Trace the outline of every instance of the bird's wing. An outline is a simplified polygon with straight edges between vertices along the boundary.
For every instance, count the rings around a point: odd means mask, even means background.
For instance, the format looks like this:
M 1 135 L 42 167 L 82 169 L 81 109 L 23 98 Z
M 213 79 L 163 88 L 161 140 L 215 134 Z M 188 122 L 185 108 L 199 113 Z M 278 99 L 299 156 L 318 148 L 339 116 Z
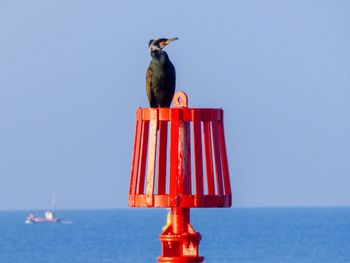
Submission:
M 146 93 L 150 104 L 153 104 L 151 103 L 152 97 L 151 91 L 152 89 L 152 78 L 153 72 L 151 68 L 152 67 L 148 67 L 146 74 Z

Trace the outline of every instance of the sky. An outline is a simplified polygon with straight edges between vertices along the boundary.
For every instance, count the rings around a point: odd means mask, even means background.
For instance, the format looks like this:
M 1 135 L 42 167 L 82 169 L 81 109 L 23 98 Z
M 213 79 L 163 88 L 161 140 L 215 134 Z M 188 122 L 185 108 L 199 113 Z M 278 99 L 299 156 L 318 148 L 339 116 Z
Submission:
M 180 39 L 165 48 L 177 71 L 177 90 L 183 90 L 189 95 L 189 107 L 223 108 L 225 113 L 225 129 L 234 207 L 269 206 L 350 206 L 350 29 L 350 2 L 345 0 L 325 1 L 320 0 L 300 1 L 287 0 L 209 1 L 136 1 L 0 0 L 0 210 L 25 209 L 42 209 L 50 207 L 52 194 L 56 194 L 56 206 L 60 209 L 91 208 L 122 208 L 127 207 L 136 108 L 149 106 L 145 91 L 145 72 L 150 60 L 147 48 L 149 39 L 160 37 L 177 37 Z

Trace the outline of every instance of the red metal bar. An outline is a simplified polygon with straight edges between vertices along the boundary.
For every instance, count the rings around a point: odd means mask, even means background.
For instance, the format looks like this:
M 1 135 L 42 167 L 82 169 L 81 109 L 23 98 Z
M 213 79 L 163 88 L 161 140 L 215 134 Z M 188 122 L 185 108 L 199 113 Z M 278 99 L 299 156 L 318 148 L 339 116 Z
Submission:
M 196 194 L 198 195 L 202 195 L 204 194 L 203 185 L 203 171 L 202 150 L 202 144 L 201 127 L 200 112 L 194 110 L 192 111 L 193 121 L 193 125 L 194 157 L 194 162 L 195 180 L 195 184 Z
M 214 195 L 204 195 L 200 197 L 201 201 L 202 202 L 198 203 L 198 195 L 179 195 L 178 198 L 178 207 L 184 208 L 203 207 L 201 208 L 208 207 L 229 207 L 231 203 L 231 195 L 220 195 L 222 196 Z M 154 207 L 161 208 L 166 208 L 172 206 L 172 198 L 167 194 L 162 195 L 154 195 Z M 147 207 L 146 194 L 135 195 L 135 206 L 142 207 Z
M 227 195 L 231 197 L 231 188 L 229 176 L 229 172 L 227 156 L 225 140 L 224 129 L 224 124 L 222 120 L 220 123 L 219 121 L 219 129 L 220 147 L 220 151 L 222 160 L 223 172 L 224 187 L 225 191 L 225 195 Z M 223 121 L 223 111 L 221 111 L 222 118 L 221 118 Z
M 154 181 L 155 175 L 156 153 L 157 140 L 158 120 L 158 113 L 157 109 L 152 109 L 151 112 L 150 131 L 148 153 L 148 161 L 147 170 L 148 168 L 147 177 L 147 183 L 146 190 L 147 202 L 147 206 L 153 206 Z
M 179 120 L 188 121 L 192 121 L 192 112 L 193 110 L 197 111 L 201 113 L 201 120 L 204 121 L 220 121 L 220 114 L 215 114 L 221 109 L 212 109 L 208 108 L 204 109 L 200 108 L 180 108 L 181 112 L 181 119 Z M 160 108 L 158 109 L 159 113 L 159 120 L 162 121 L 169 121 L 171 118 L 172 111 L 178 109 L 168 108 Z M 151 120 L 150 113 L 150 108 L 142 108 L 143 114 L 142 118 L 144 121 Z
M 179 129 L 179 110 L 174 108 L 171 112 L 171 130 L 170 159 L 171 164 L 170 169 L 170 190 L 169 188 L 170 195 L 173 201 L 173 205 L 176 206 L 177 202 L 176 197 L 178 189 L 177 188 L 178 165 L 178 151 Z
M 137 181 L 138 173 L 139 162 L 140 150 L 140 140 L 142 123 L 140 119 L 141 111 L 137 109 L 136 118 L 137 119 L 136 124 L 135 136 L 134 145 L 134 152 L 132 164 L 131 176 L 129 193 L 131 196 L 130 205 L 135 205 L 135 201 L 134 197 L 135 197 Z
M 166 190 L 166 171 L 167 151 L 167 130 L 168 124 L 167 126 L 167 121 L 160 121 L 159 124 L 159 146 L 158 153 L 159 151 L 158 170 L 158 194 L 165 194 Z
M 214 181 L 213 168 L 212 151 L 211 146 L 212 144 L 211 140 L 210 123 L 208 122 L 203 122 L 204 130 L 204 144 L 205 148 L 206 166 L 207 181 L 208 193 L 210 195 L 214 195 L 215 193 Z
M 221 165 L 220 146 L 220 141 L 218 127 L 218 122 L 214 121 L 215 122 L 212 122 L 213 143 L 214 151 L 214 155 L 216 171 L 216 181 L 217 191 L 219 195 L 223 195 L 223 186 L 222 169 Z
M 144 192 L 145 173 L 147 156 L 148 139 L 149 129 L 149 121 L 143 121 L 142 126 L 141 146 L 141 162 L 139 175 L 138 180 L 138 185 L 137 194 L 143 194 Z

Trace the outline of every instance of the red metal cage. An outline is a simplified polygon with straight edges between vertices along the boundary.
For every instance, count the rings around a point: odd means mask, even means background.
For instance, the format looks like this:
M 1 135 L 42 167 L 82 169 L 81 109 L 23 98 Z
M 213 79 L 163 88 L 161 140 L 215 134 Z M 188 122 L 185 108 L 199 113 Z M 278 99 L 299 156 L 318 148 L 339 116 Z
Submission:
M 223 109 L 171 108 L 138 108 L 136 115 L 136 128 L 129 197 L 129 205 L 137 207 L 231 207 L 231 192 L 224 134 L 223 115 Z M 185 178 L 182 170 L 177 168 L 184 157 L 179 156 L 179 136 L 181 132 L 181 122 L 190 127 L 187 138 L 187 146 L 191 144 L 192 148 L 186 146 L 183 155 L 187 155 L 187 182 L 181 182 Z

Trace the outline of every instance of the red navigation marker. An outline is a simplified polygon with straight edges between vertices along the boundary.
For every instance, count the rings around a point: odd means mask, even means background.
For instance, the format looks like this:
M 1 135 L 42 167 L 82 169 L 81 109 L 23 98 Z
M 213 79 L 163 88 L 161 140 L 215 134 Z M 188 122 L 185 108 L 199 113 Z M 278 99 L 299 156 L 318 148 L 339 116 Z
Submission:
M 173 101 L 174 108 L 138 108 L 136 114 L 136 126 L 129 195 L 129 206 L 136 207 L 167 207 L 171 209 L 170 221 L 160 236 L 162 247 L 162 255 L 158 258 L 158 262 L 167 263 L 177 262 L 199 263 L 204 261 L 204 257 L 198 255 L 198 247 L 202 236 L 192 228 L 190 221 L 190 208 L 202 207 L 231 207 L 231 191 L 225 141 L 222 109 L 194 108 L 188 108 L 188 99 L 186 94 L 182 92 L 176 92 Z

